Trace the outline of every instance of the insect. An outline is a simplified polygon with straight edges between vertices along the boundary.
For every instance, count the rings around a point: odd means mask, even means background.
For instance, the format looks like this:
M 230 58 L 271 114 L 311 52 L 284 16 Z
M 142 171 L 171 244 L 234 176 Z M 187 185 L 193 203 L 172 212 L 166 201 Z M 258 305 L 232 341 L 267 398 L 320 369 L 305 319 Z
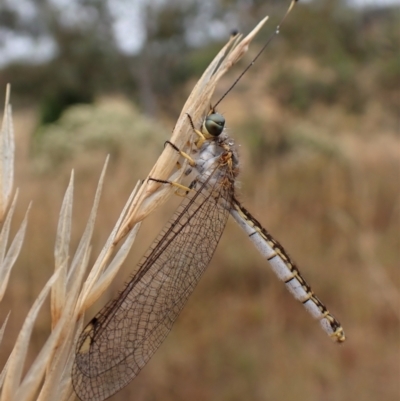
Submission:
M 189 115 L 188 120 L 197 138 L 189 155 L 171 145 L 187 159 L 190 166 L 186 173 L 192 178 L 188 192 L 178 209 L 141 260 L 138 270 L 119 295 L 102 309 L 89 323 L 79 337 L 72 375 L 74 389 L 80 399 L 86 401 L 102 401 L 114 394 L 136 377 L 167 336 L 190 295 L 209 264 L 223 232 L 229 215 L 241 226 L 261 253 L 269 262 L 273 270 L 294 296 L 314 318 L 318 319 L 324 331 L 337 343 L 345 341 L 344 331 L 340 324 L 314 294 L 296 266 L 284 249 L 237 200 L 235 194 L 235 181 L 239 172 L 238 156 L 233 141 L 225 132 L 225 118 L 212 107 L 200 127 L 196 128 Z M 153 180 L 174 185 L 154 178 Z

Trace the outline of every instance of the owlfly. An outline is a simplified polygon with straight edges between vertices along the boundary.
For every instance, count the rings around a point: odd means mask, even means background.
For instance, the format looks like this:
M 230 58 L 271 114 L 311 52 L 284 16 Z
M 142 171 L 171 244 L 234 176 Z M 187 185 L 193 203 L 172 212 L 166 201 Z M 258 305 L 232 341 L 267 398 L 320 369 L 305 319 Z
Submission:
M 196 129 L 190 117 L 187 118 L 197 137 L 189 154 L 182 152 L 170 143 L 183 157 L 187 158 L 190 167 L 186 172 L 192 179 L 184 200 L 142 259 L 136 272 L 116 299 L 107 304 L 89 323 L 81 334 L 78 340 L 72 375 L 74 389 L 80 399 L 86 401 L 102 401 L 114 394 L 136 377 L 168 335 L 175 321 L 211 260 L 230 215 L 243 229 L 260 252 L 266 258 L 279 279 L 283 281 L 290 292 L 320 324 L 325 332 L 336 342 L 341 343 L 346 339 L 340 324 L 316 296 L 294 263 L 283 248 L 235 198 L 235 181 L 239 171 L 237 154 L 233 141 L 224 131 L 225 119 L 213 106 L 203 122 L 200 129 Z M 175 183 L 152 179 L 170 185 Z

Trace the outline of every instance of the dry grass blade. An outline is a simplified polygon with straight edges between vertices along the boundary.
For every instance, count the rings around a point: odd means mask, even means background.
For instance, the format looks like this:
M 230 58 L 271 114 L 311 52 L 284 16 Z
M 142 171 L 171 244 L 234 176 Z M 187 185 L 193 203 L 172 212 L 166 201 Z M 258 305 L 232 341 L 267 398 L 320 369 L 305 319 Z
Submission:
M 33 400 L 42 401 L 57 399 L 62 400 L 66 398 L 60 395 L 70 390 L 70 374 L 76 334 L 81 328 L 81 324 L 75 325 L 71 323 L 76 321 L 75 308 L 76 301 L 74 297 L 67 296 L 62 315 L 53 329 L 52 332 L 23 381 L 16 394 L 16 399 L 27 401 Z M 36 399 L 36 393 L 40 386 L 40 394 Z M 83 265 L 88 265 L 85 259 Z
M 85 303 L 82 305 L 84 310 L 91 306 L 105 291 L 109 286 L 115 277 L 126 258 L 131 248 L 136 237 L 136 235 L 140 227 L 140 223 L 138 223 L 130 233 L 129 233 L 121 247 L 105 271 L 100 277 L 96 284 L 92 288 L 85 300 Z
M 246 52 L 250 43 L 255 36 L 268 19 L 266 16 L 242 41 L 240 35 L 231 38 L 225 46 L 220 51 L 205 71 L 193 90 L 185 104 L 178 119 L 172 134 L 171 141 L 180 149 L 184 149 L 189 141 L 193 133 L 190 124 L 188 124 L 188 114 L 190 115 L 195 124 L 201 121 L 211 104 L 211 99 L 218 82 L 222 77 L 233 65 L 237 63 Z M 123 225 L 115 241 L 118 242 L 133 227 L 135 223 L 144 219 L 153 210 L 166 200 L 171 193 L 171 188 L 164 189 L 164 193 L 156 198 L 152 197 L 161 185 L 146 179 L 133 203 L 132 208 Z M 148 177 L 154 177 L 164 180 L 171 180 L 171 174 L 179 158 L 178 153 L 172 147 L 167 146 L 150 172 Z M 151 199 L 148 203 L 144 201 Z M 184 171 L 184 167 L 180 170 Z
M 2 374 L 4 385 L 0 400 L 31 400 L 36 399 L 38 390 L 42 384 L 40 399 L 53 399 L 59 389 L 59 385 L 62 381 L 66 389 L 70 392 L 70 366 L 72 362 L 71 351 L 76 335 L 76 326 L 70 323 L 76 320 L 74 316 L 80 287 L 89 260 L 91 240 L 107 163 L 106 161 L 99 183 L 89 220 L 72 263 L 72 269 L 74 280 L 73 285 L 67 286 L 67 271 L 69 255 L 69 243 L 70 239 L 73 189 L 73 173 L 65 195 L 60 215 L 55 251 L 56 271 L 38 296 L 26 318 L 16 343 Z M 22 373 L 31 336 L 38 312 L 50 290 L 52 290 L 51 308 L 52 312 L 52 333 L 21 383 Z M 27 222 L 27 213 L 7 253 L 6 248 L 8 240 L 10 225 L 16 201 L 16 196 L 4 223 L 0 240 L 1 259 L 4 259 L 1 272 L 3 278 L 1 292 L 4 293 L 11 267 L 15 260 L 22 245 L 24 235 Z
M 59 396 L 60 382 L 64 382 L 65 387 L 70 387 L 68 381 L 70 369 L 67 362 L 70 358 L 76 334 L 77 327 L 70 322 L 76 321 L 75 315 L 76 305 L 82 280 L 88 264 L 90 252 L 90 244 L 107 165 L 106 161 L 98 185 L 90 217 L 72 263 L 74 274 L 72 283 L 67 284 L 67 272 L 69 253 L 69 242 L 70 238 L 73 188 L 73 173 L 63 201 L 58 227 L 57 239 L 55 247 L 56 270 L 54 274 L 55 278 L 50 285 L 48 284 L 45 288 L 52 289 L 51 307 L 53 320 L 52 325 L 52 332 L 45 344 L 20 385 L 9 386 L 10 390 L 7 396 L 12 395 L 17 399 L 26 401 L 36 399 L 38 389 L 42 385 L 38 400 L 49 400 Z M 36 316 L 32 315 L 31 319 L 33 322 Z M 29 320 L 29 316 L 25 323 Z
M 81 288 L 82 280 L 87 268 L 90 251 L 90 242 L 93 231 L 93 227 L 106 171 L 107 159 L 101 175 L 88 223 L 72 264 L 75 268 L 71 269 L 68 275 L 66 284 L 62 283 L 63 287 L 62 294 L 65 289 L 65 302 L 57 313 L 58 321 L 53 323 L 53 332 L 40 353 L 17 393 L 18 398 L 25 400 L 31 400 L 35 393 L 47 363 L 46 376 L 39 395 L 38 400 L 67 399 L 71 392 L 70 374 L 76 338 L 82 327 L 82 316 L 81 309 L 76 306 L 80 304 L 78 296 L 84 297 L 88 295 L 93 299 L 93 291 L 86 291 L 84 286 L 79 295 L 77 290 Z M 68 264 L 68 250 L 72 204 L 73 181 L 72 177 L 65 195 L 61 212 L 58 232 L 59 240 L 56 245 L 56 258 L 62 266 L 58 271 L 63 270 Z M 95 295 L 100 296 L 119 269 L 134 240 L 136 230 L 133 230 L 107 269 L 107 273 L 102 280 L 105 284 L 96 286 Z M 97 266 L 105 266 L 109 257 L 115 235 L 136 191 L 134 191 L 127 203 L 106 245 L 91 271 L 90 278 L 97 269 Z M 57 284 L 62 280 L 58 277 Z M 70 323 L 76 321 L 76 326 Z M 58 305 L 61 300 L 57 300 Z M 71 274 L 73 269 L 75 273 Z
M 9 312 L 6 317 L 0 329 L 0 344 L 1 344 L 3 337 L 5 329 L 6 326 L 10 315 L 10 312 Z
M 4 221 L 0 235 L 0 302 L 2 299 L 7 286 L 11 269 L 14 264 L 22 245 L 25 233 L 27 221 L 27 214 L 23 221 L 8 251 L 6 252 L 9 237 L 10 227 L 18 195 L 18 190 L 15 195 L 10 210 L 6 213 L 10 201 L 13 184 L 14 168 L 14 137 L 12 120 L 11 105 L 9 104 L 10 92 L 10 85 L 7 85 L 5 108 L 2 126 L 0 132 L 0 198 L 0 221 Z
M 10 85 L 7 85 L 4 117 L 0 133 L 0 156 L 1 160 L 0 177 L 0 220 L 3 222 L 10 199 L 13 185 L 14 167 L 14 150 L 15 150 L 13 129 L 11 107 L 9 103 L 10 93 Z M 12 204 L 6 216 L 0 235 L 0 301 L 2 300 L 7 287 L 11 270 L 18 256 L 22 246 L 26 230 L 28 214 L 30 206 L 29 206 L 24 218 L 7 252 L 6 250 L 9 237 L 10 227 L 18 196 L 18 191 L 16 191 Z
M 63 346 L 71 343 L 67 341 L 67 337 L 63 334 L 68 326 L 72 329 L 73 325 L 70 324 L 71 320 L 71 316 L 66 313 L 58 322 L 56 326 L 52 330 L 51 334 L 19 386 L 15 394 L 15 399 L 27 401 L 34 400 L 38 401 L 37 394 L 38 390 L 46 373 L 45 381 L 41 390 L 41 395 L 44 389 L 50 384 L 58 386 L 58 381 L 54 379 L 53 371 L 56 369 L 64 369 L 66 363 L 60 363 L 60 359 L 59 355 L 70 351 L 70 347 L 65 347 Z M 55 399 L 54 398 L 47 398 L 47 400 Z
M 0 161 L 1 165 L 0 172 L 0 221 L 3 221 L 6 211 L 10 201 L 13 186 L 14 170 L 14 153 L 15 149 L 14 140 L 14 133 L 12 119 L 12 114 L 11 105 L 9 104 L 10 94 L 10 86 L 8 83 L 6 90 L 6 96 L 4 114 L 0 134 Z
M 22 247 L 25 235 L 28 219 L 29 212 L 31 205 L 29 205 L 28 209 L 22 222 L 8 250 L 6 254 L 4 259 L 1 264 L 1 271 L 5 274 L 1 274 L 1 279 L 2 279 L 0 287 L 0 302 L 4 294 L 8 281 L 11 270 L 17 258 Z
M 110 258 L 115 247 L 114 244 L 114 240 L 123 220 L 126 216 L 126 214 L 130 207 L 139 187 L 139 182 L 132 192 L 126 204 L 123 209 L 117 222 L 100 254 L 91 270 L 87 279 L 84 284 L 80 295 L 80 299 L 77 303 L 78 315 L 82 315 L 88 307 L 92 305 L 106 289 L 108 285 L 118 272 L 120 265 L 116 264 L 110 265 L 106 270 L 106 266 Z M 133 234 L 130 234 L 126 241 L 132 241 L 131 247 L 139 226 L 137 226 L 137 229 L 132 230 Z
M 3 401 L 10 401 L 17 400 L 15 396 L 21 380 L 23 368 L 24 366 L 31 335 L 38 313 L 46 298 L 52 286 L 55 282 L 59 272 L 55 272 L 46 284 L 32 306 L 26 318 L 18 336 L 16 343 L 10 356 L 9 362 L 5 377 L 0 400 Z
M 0 389 L 2 389 L 4 382 L 5 377 L 8 367 L 9 363 L 9 359 L 8 359 L 3 368 L 0 374 Z M 5 325 L 4 326 L 5 328 Z
M 71 232 L 71 228 L 74 181 L 74 174 L 72 170 L 69 184 L 65 194 L 60 214 L 58 227 L 56 237 L 55 249 L 54 253 L 55 259 L 55 270 L 60 269 L 60 273 L 59 278 L 52 289 L 51 296 L 52 327 L 54 327 L 61 315 L 65 302 L 67 288 L 67 269 L 69 258 L 69 248 Z
M 75 297 L 77 297 L 79 292 L 85 271 L 87 266 L 82 263 L 87 257 L 89 251 L 90 243 L 93 233 L 95 220 L 98 208 L 106 170 L 108 163 L 109 157 L 107 157 L 98 184 L 92 208 L 88 221 L 77 250 L 73 259 L 71 265 L 68 275 L 68 286 L 69 296 L 71 296 L 73 291 Z
M 12 268 L 12 265 L 7 267 L 4 262 L 6 251 L 7 246 L 9 237 L 10 227 L 16 204 L 18 196 L 18 190 L 15 195 L 12 203 L 5 220 L 0 233 L 0 302 L 4 295 L 5 290 L 6 290 L 10 273 L 10 269 Z

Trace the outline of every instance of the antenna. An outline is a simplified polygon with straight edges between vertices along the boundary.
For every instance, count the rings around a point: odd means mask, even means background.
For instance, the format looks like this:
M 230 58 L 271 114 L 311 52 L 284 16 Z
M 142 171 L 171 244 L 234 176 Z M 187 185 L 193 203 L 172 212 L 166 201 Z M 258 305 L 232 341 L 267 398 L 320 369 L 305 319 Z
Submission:
M 280 22 L 277 26 L 275 30 L 270 36 L 265 44 L 251 62 L 238 77 L 229 88 L 225 93 L 216 103 L 212 108 L 213 111 L 236 85 L 247 72 L 255 63 L 256 61 L 268 46 L 273 39 L 280 33 L 280 28 L 286 18 L 293 8 L 295 4 L 298 0 L 292 0 L 284 16 Z

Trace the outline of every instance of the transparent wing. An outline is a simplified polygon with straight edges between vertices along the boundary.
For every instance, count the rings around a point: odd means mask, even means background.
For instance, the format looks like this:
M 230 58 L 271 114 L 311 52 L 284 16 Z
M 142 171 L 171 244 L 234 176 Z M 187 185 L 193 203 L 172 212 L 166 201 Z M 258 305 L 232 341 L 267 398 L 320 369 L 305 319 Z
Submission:
M 233 186 L 231 180 L 224 176 L 220 168 L 217 174 L 221 177 L 212 188 L 207 182 L 200 182 L 199 189 L 185 199 L 173 217 L 152 245 L 140 263 L 138 271 L 117 298 L 105 306 L 88 324 L 78 340 L 76 355 L 72 375 L 74 389 L 81 400 L 99 401 L 108 398 L 130 382 L 138 374 L 167 336 L 172 326 L 210 261 L 225 227 L 233 194 Z

